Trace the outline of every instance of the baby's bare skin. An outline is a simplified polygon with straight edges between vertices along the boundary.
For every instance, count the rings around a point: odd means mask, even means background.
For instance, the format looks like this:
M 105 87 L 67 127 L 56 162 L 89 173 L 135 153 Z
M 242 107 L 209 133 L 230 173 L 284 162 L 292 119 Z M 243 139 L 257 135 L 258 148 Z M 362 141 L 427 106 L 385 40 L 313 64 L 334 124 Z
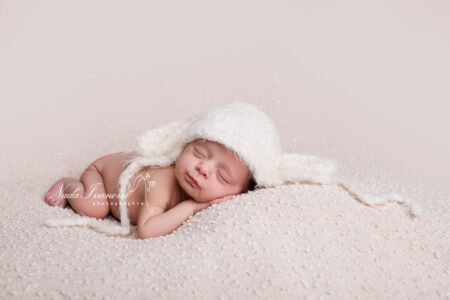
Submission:
M 173 167 L 157 168 L 146 167 L 140 170 L 130 181 L 130 189 L 126 189 L 129 194 L 127 198 L 128 215 L 131 223 L 133 224 L 137 224 L 140 209 L 144 206 L 147 195 L 145 189 L 152 188 L 151 183 L 155 174 L 165 169 L 173 169 Z M 101 158 L 99 163 L 100 167 L 100 171 L 103 177 L 105 187 L 107 195 L 118 195 L 119 193 L 118 187 L 119 175 L 126 169 L 125 161 L 130 157 L 131 153 L 115 153 Z M 179 203 L 181 200 L 180 190 L 176 185 L 164 187 L 172 190 L 166 192 L 172 196 L 164 201 L 165 210 L 169 209 Z M 111 213 L 115 218 L 120 219 L 119 204 L 118 197 L 111 196 L 108 197 L 108 201 Z M 173 178 L 175 182 L 175 176 L 169 176 Z
M 77 185 L 77 180 L 70 178 L 63 178 L 55 183 L 46 195 L 46 200 L 50 205 L 55 206 L 65 207 L 67 201 L 78 214 L 102 219 L 110 213 L 116 218 L 120 219 L 118 194 L 119 196 L 118 183 L 121 174 L 127 166 L 125 161 L 131 158 L 132 153 L 120 152 L 101 157 L 92 163 L 81 176 L 81 180 L 85 186 Z M 131 224 L 137 225 L 139 209 L 145 205 L 145 189 L 151 181 L 152 177 L 162 169 L 172 168 L 174 167 L 160 168 L 152 168 L 148 167 L 142 169 L 134 176 L 130 182 L 130 188 L 126 190 L 129 193 L 127 199 L 128 214 Z M 170 209 L 181 201 L 182 194 L 177 186 L 173 184 L 172 189 L 171 196 L 166 202 L 166 209 Z M 81 195 L 84 190 L 84 197 L 75 198 L 76 194 Z M 73 195 L 64 199 L 60 194 Z
M 130 223 L 138 226 L 138 238 L 154 237 L 170 233 L 178 227 L 193 214 L 213 204 L 219 204 L 246 190 L 249 186 L 251 174 L 247 166 L 240 161 L 238 157 L 223 146 L 215 142 L 200 140 L 196 140 L 186 145 L 182 153 L 171 166 L 158 168 L 145 167 L 135 174 L 126 189 L 127 197 L 126 204 Z M 74 178 L 63 178 L 57 181 L 50 189 L 45 196 L 46 202 L 52 206 L 66 207 L 67 203 L 79 214 L 103 220 L 110 212 L 115 218 L 120 219 L 119 193 L 118 182 L 121 174 L 127 167 L 127 162 L 132 158 L 134 153 L 120 152 L 103 156 L 91 163 L 81 176 L 79 180 Z

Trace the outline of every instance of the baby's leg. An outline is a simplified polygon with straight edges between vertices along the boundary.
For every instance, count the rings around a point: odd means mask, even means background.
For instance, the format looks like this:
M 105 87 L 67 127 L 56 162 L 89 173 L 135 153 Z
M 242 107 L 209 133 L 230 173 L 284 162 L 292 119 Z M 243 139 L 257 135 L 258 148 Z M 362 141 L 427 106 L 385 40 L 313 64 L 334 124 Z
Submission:
M 102 175 L 94 162 L 84 171 L 79 180 L 72 178 L 63 178 L 59 180 L 53 185 L 45 196 L 47 203 L 53 206 L 65 207 L 68 201 L 70 205 L 78 214 L 101 219 L 105 218 L 108 214 L 110 209 L 108 200 L 106 197 L 103 179 Z

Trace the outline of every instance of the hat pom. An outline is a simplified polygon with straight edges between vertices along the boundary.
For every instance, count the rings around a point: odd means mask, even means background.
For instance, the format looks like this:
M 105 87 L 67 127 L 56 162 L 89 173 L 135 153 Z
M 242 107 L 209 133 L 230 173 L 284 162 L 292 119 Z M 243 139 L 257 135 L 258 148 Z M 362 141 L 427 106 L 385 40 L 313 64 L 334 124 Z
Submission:
M 309 181 L 321 183 L 323 184 L 334 183 L 334 174 L 337 168 L 336 164 L 332 161 L 311 155 L 303 155 L 296 153 L 283 153 L 280 160 L 279 169 L 281 179 L 285 182 L 294 182 Z

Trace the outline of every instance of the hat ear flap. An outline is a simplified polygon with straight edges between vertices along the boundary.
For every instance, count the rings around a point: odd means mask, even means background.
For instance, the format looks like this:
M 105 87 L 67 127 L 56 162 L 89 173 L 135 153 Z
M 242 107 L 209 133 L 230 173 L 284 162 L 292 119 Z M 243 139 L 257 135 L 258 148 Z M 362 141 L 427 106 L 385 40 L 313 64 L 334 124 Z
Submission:
M 334 174 L 337 168 L 336 164 L 332 161 L 315 156 L 309 155 L 303 155 L 295 153 L 283 153 L 280 162 L 280 177 L 285 182 L 295 182 L 308 181 L 317 182 L 325 184 L 330 183 L 334 183 Z
M 137 138 L 137 143 L 136 150 L 140 156 L 154 158 L 158 163 L 162 165 L 166 164 L 167 165 L 172 163 L 182 151 L 181 146 L 183 139 L 185 136 L 188 128 L 192 122 L 192 117 L 172 122 L 154 129 L 149 130 Z

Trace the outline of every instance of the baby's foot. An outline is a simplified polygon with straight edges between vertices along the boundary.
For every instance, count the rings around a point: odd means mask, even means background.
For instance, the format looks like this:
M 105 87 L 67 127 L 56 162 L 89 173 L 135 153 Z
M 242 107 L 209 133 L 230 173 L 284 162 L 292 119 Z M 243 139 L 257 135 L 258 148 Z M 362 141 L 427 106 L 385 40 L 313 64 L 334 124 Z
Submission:
M 52 206 L 56 206 L 64 208 L 67 204 L 67 201 L 64 196 L 64 188 L 65 178 L 62 178 L 56 182 L 49 190 L 45 195 L 45 199 L 48 204 Z

